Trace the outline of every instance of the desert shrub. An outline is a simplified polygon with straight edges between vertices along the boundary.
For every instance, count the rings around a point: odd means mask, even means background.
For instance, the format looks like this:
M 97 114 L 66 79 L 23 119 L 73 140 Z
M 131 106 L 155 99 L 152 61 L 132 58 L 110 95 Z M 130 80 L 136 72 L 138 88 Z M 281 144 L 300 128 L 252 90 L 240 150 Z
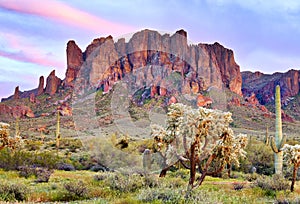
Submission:
M 26 141 L 24 148 L 29 151 L 36 151 L 41 149 L 42 143 L 41 141 L 27 140 Z
M 51 170 L 44 168 L 36 168 L 35 170 L 35 174 L 37 178 L 35 181 L 35 182 L 39 183 L 44 182 L 48 182 L 53 172 L 53 170 Z
M 63 149 L 67 149 L 72 152 L 76 152 L 76 150 L 81 149 L 83 147 L 82 143 L 80 139 L 75 139 L 64 138 L 60 139 L 60 147 L 58 148 Z
M 89 153 L 83 152 L 79 154 L 74 154 L 70 157 L 70 161 L 73 165 L 76 170 L 88 170 L 93 166 L 97 164 L 93 157 L 89 154 Z
M 28 189 L 25 185 L 21 184 L 11 183 L 3 183 L 1 184 L 0 185 L 0 200 L 5 201 L 22 201 L 26 200 L 29 191 Z
M 233 189 L 236 190 L 241 190 L 245 187 L 245 183 L 237 182 L 235 182 L 231 185 L 233 185 Z
M 57 163 L 58 163 L 63 159 L 56 155 L 56 153 L 49 151 L 39 152 L 35 152 L 27 151 L 23 150 L 13 151 L 7 148 L 4 148 L 4 149 L 0 151 L 0 168 L 2 168 L 5 170 L 17 170 L 21 166 L 35 166 L 44 167 L 50 169 L 55 169 Z
M 97 181 L 103 181 L 107 179 L 112 176 L 112 173 L 102 173 L 94 175 L 94 180 Z
M 69 171 L 75 171 L 75 167 L 71 164 L 65 163 L 59 163 L 58 162 L 57 167 L 58 170 Z
M 65 182 L 64 187 L 70 195 L 76 197 L 81 198 L 86 196 L 88 191 L 87 188 L 86 184 L 85 184 L 81 181 L 77 182 L 74 182 L 66 183 Z
M 25 166 L 22 166 L 18 167 L 19 172 L 19 176 L 22 177 L 29 178 L 31 176 L 35 175 L 34 172 L 34 171 L 33 167 Z
M 91 171 L 97 172 L 102 171 L 102 172 L 109 171 L 109 168 L 106 167 L 102 165 L 98 164 L 95 165 L 90 168 Z
M 260 176 L 256 173 L 248 173 L 250 174 L 245 174 L 244 179 L 250 182 L 257 180 L 259 177 Z
M 146 176 L 144 179 L 144 186 L 147 187 L 152 188 L 156 188 L 161 186 L 161 182 L 160 179 L 155 176 L 153 176 L 149 175 L 151 176 Z
M 139 200 L 143 202 L 150 202 L 161 201 L 164 203 L 179 203 L 183 202 L 183 197 L 180 190 L 176 189 L 168 188 L 156 188 L 154 189 L 148 188 L 144 189 L 143 189 L 139 192 L 138 199 Z
M 272 175 L 274 176 L 261 176 L 254 182 L 254 186 L 260 187 L 261 189 L 271 191 L 269 190 L 274 191 L 287 190 L 290 188 L 290 184 L 289 183 L 285 178 L 280 175 L 276 174 Z
M 128 175 L 123 174 L 119 173 L 114 173 L 116 174 L 109 174 L 112 175 L 108 177 L 105 181 L 111 189 L 116 190 L 117 190 L 123 193 L 134 192 L 143 187 L 143 180 L 141 176 L 136 174 Z
M 276 200 L 275 200 L 274 204 L 296 204 L 300 203 L 300 198 L 298 197 L 297 197 L 293 199 L 289 198 L 276 198 Z
M 31 166 L 21 166 L 17 169 L 19 169 L 19 174 L 22 178 L 23 177 L 27 178 L 33 175 L 37 178 L 35 181 L 35 182 L 39 183 L 44 182 L 48 182 L 52 173 L 53 173 L 53 170 L 50 170 L 46 168 Z

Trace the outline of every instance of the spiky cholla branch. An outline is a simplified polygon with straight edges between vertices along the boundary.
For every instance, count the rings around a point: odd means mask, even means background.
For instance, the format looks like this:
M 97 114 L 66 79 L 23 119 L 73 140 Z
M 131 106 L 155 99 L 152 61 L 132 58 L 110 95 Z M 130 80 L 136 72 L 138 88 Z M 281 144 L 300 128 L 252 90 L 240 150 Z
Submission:
M 288 163 L 289 165 L 293 165 L 293 176 L 291 186 L 291 190 L 293 193 L 294 189 L 294 185 L 296 180 L 297 174 L 298 169 L 300 165 L 300 145 L 291 145 L 285 144 L 283 148 L 282 149 L 284 153 L 284 161 Z
M 165 128 L 158 125 L 152 126 L 152 136 L 154 137 L 157 151 L 159 151 L 165 160 L 165 165 L 160 176 L 164 176 L 169 167 L 180 161 L 184 166 L 190 170 L 189 190 L 198 186 L 202 183 L 206 175 L 210 173 L 208 168 L 211 164 L 213 160 L 219 162 L 221 171 L 226 164 L 234 163 L 238 165 L 239 164 L 238 157 L 246 155 L 244 149 L 247 142 L 247 137 L 243 135 L 234 136 L 233 132 L 229 125 L 232 120 L 231 113 L 217 110 L 212 110 L 203 108 L 193 109 L 190 107 L 179 103 L 170 105 L 167 117 L 167 127 Z M 197 168 L 202 174 L 200 178 L 196 179 Z M 204 168 L 199 167 L 204 164 Z

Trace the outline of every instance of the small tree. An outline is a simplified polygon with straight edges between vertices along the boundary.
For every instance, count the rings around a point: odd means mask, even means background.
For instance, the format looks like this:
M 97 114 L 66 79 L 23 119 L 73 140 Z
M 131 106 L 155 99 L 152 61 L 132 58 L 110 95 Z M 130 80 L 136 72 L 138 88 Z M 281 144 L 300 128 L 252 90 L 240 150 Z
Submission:
M 300 165 L 300 145 L 291 145 L 285 144 L 282 150 L 283 150 L 284 156 L 284 161 L 291 165 L 293 165 L 293 174 L 291 186 L 291 190 L 293 193 L 294 189 L 294 186 L 296 179 L 298 169 Z
M 247 142 L 247 138 L 246 135 L 242 135 L 234 136 L 233 132 L 229 125 L 232 120 L 230 112 L 224 112 L 217 110 L 206 109 L 201 107 L 197 109 L 193 109 L 190 107 L 179 103 L 170 105 L 167 117 L 166 129 L 156 124 L 152 126 L 152 135 L 155 140 L 155 148 L 164 159 L 165 163 L 160 175 L 161 177 L 165 176 L 168 169 L 177 162 L 180 161 L 184 167 L 190 169 L 190 176 L 188 190 L 201 185 L 206 175 L 222 171 L 226 165 L 234 163 L 239 166 L 238 157 L 247 154 L 244 150 Z M 220 165 L 214 172 L 209 172 L 208 169 L 214 160 Z M 196 179 L 196 174 L 197 170 L 201 173 L 200 177 Z

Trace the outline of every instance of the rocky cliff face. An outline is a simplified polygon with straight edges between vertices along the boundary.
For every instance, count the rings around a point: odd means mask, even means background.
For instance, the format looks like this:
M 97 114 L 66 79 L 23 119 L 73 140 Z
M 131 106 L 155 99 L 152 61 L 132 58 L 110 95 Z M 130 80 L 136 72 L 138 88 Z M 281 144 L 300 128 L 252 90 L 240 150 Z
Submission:
M 200 94 L 200 92 L 214 86 L 218 88 L 227 87 L 233 92 L 241 95 L 241 83 L 242 83 L 239 66 L 235 63 L 233 52 L 217 43 L 210 45 L 205 44 L 193 45 L 188 45 L 187 40 L 187 33 L 183 30 L 179 30 L 173 35 L 166 34 L 162 35 L 156 31 L 144 30 L 134 34 L 127 43 L 124 39 L 120 39 L 115 43 L 112 37 L 95 39 L 87 48 L 82 55 L 84 60 L 83 65 L 79 73 L 80 89 L 85 89 L 89 86 L 98 88 L 102 86 L 104 91 L 108 91 L 116 81 L 120 80 L 127 75 L 134 75 L 131 82 L 138 87 L 144 86 L 153 87 L 163 93 L 170 90 L 174 84 L 170 84 L 169 80 L 176 72 L 181 78 L 178 86 L 182 94 Z M 66 56 L 74 56 L 70 52 Z M 67 44 L 74 44 L 74 41 Z
M 253 73 L 251 72 L 242 72 L 242 76 L 243 82 L 242 91 L 244 96 L 248 96 L 254 93 L 258 99 L 261 104 L 268 104 L 274 100 L 274 96 L 276 84 L 281 86 L 281 92 L 282 104 L 287 105 L 293 98 L 293 97 L 299 94 L 300 86 L 300 75 L 298 70 L 290 70 L 285 73 L 275 73 L 271 75 L 258 72 Z

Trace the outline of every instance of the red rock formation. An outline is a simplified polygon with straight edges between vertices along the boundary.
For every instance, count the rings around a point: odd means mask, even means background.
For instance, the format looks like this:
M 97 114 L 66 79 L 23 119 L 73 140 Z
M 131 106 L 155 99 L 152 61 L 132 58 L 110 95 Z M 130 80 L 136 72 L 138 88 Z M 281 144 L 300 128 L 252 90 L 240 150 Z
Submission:
M 152 99 L 156 94 L 157 96 L 158 92 L 157 86 L 153 85 L 152 85 L 150 89 L 150 95 Z
M 200 107 L 204 107 L 209 105 L 213 103 L 212 99 L 208 97 L 204 96 L 200 94 L 199 94 L 197 98 L 197 106 Z
M 245 101 L 246 101 L 251 104 L 254 105 L 259 105 L 260 104 L 257 98 L 256 97 L 255 93 L 253 93 L 249 96 L 245 97 Z
M 73 86 L 73 83 L 72 83 L 76 78 L 79 71 L 83 63 L 83 54 L 81 50 L 73 40 L 72 40 L 67 43 L 66 55 L 67 53 L 67 68 L 66 75 L 64 81 L 64 86 Z
M 27 117 L 31 118 L 35 117 L 35 116 L 32 110 L 28 107 L 23 105 L 19 106 L 10 106 L 2 104 L 0 104 L 0 116 L 8 117 L 21 118 Z
M 241 102 L 239 98 L 235 97 L 234 97 L 230 100 L 229 105 L 237 106 L 241 106 Z
M 44 93 L 44 76 L 41 76 L 39 79 L 39 83 L 37 92 L 37 96 L 38 96 Z
M 60 79 L 56 76 L 55 75 L 55 70 L 53 70 L 47 78 L 46 88 L 45 89 L 45 93 L 50 94 L 48 95 L 53 95 L 57 92 L 58 88 L 61 84 L 61 79 Z
M 175 96 L 171 96 L 168 102 L 168 105 L 172 104 L 177 103 L 177 100 Z
M 184 94 L 198 93 L 203 90 L 207 90 L 209 87 L 214 86 L 221 89 L 224 85 L 237 94 L 241 95 L 241 77 L 239 67 L 234 60 L 233 52 L 217 43 L 210 45 L 203 44 L 188 46 L 187 41 L 187 33 L 183 30 L 177 31 L 172 37 L 168 34 L 162 35 L 155 31 L 148 30 L 144 30 L 134 34 L 127 44 L 123 38 L 114 43 L 112 37 L 95 39 L 87 48 L 84 54 L 84 59 L 86 63 L 85 70 L 85 76 L 81 76 L 82 80 L 82 86 L 86 86 L 88 82 L 93 87 L 98 87 L 105 81 L 114 82 L 121 79 L 130 72 L 136 76 L 132 82 L 139 86 L 143 84 L 155 84 L 159 85 L 164 79 L 175 72 L 181 75 L 181 89 Z M 109 83 L 110 86 L 115 83 Z
M 29 100 L 31 103 L 35 103 L 36 101 L 36 99 L 34 93 L 31 93 L 29 99 Z
M 18 100 L 16 99 L 20 99 L 20 94 L 19 87 L 18 85 L 15 89 L 13 97 L 13 99 Z

